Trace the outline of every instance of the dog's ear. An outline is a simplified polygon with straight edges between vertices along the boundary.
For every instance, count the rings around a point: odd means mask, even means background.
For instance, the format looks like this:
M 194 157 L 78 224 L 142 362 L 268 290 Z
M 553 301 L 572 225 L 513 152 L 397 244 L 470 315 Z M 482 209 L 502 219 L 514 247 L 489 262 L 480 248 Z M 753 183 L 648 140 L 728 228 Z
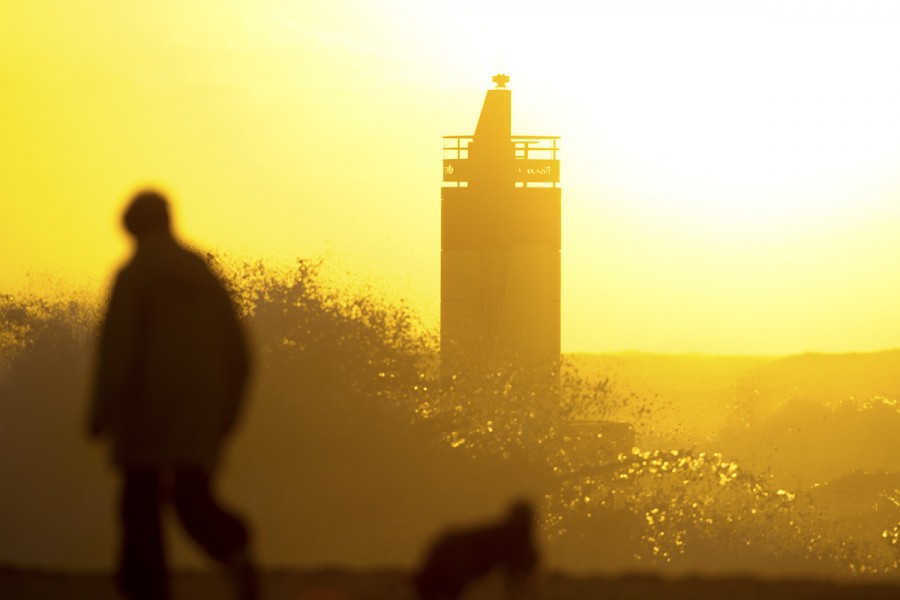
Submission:
M 508 511 L 506 521 L 512 528 L 528 530 L 532 528 L 535 518 L 535 512 L 530 502 L 522 499 L 513 503 Z

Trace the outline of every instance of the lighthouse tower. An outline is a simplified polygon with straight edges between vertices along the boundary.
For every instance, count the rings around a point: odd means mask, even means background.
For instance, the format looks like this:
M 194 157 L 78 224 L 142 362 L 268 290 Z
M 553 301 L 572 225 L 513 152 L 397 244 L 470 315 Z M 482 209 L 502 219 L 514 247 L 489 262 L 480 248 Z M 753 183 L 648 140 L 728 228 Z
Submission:
M 511 91 L 506 88 L 507 75 L 494 76 L 495 89 L 488 89 L 474 135 L 444 136 L 441 257 L 441 369 L 444 377 L 518 371 L 551 378 L 557 373 L 560 354 L 560 289 L 561 201 L 557 136 L 524 136 L 511 134 Z

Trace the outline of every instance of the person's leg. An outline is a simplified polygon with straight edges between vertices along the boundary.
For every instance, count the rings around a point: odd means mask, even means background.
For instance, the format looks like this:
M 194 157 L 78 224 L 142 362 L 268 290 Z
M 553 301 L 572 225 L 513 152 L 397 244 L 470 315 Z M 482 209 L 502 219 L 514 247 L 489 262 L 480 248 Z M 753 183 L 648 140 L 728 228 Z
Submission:
M 239 517 L 224 508 L 212 497 L 210 472 L 206 469 L 190 467 L 178 467 L 175 472 L 173 504 L 181 522 L 187 532 L 204 550 L 209 556 L 226 567 L 234 580 L 240 600 L 251 600 L 258 597 L 256 570 L 249 557 L 249 530 Z
M 125 467 L 123 471 L 123 486 L 120 503 L 120 515 L 122 530 L 121 545 L 117 578 L 117 585 L 121 593 L 132 600 L 164 600 L 169 597 L 169 587 L 160 510 L 162 496 L 159 470 L 151 467 Z
M 173 504 L 181 522 L 187 532 L 205 551 L 210 557 L 219 562 L 224 562 L 233 554 L 247 548 L 249 541 L 249 532 L 240 518 L 223 508 L 212 496 L 210 474 L 206 469 L 190 467 L 178 467 L 175 472 Z

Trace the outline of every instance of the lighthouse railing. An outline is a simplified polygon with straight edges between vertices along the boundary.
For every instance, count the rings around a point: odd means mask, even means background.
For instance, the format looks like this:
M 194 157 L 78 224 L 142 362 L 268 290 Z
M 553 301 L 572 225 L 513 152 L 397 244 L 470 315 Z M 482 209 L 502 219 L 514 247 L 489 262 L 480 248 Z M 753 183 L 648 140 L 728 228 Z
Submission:
M 559 181 L 559 164 L 558 153 L 560 149 L 558 144 L 559 136 L 533 136 L 517 135 L 510 138 L 514 148 L 515 168 L 515 180 L 517 186 L 528 186 L 528 184 L 551 184 L 555 188 Z M 468 182 L 470 174 L 468 166 L 469 146 L 475 137 L 471 135 L 452 135 L 443 137 L 443 179 L 445 183 L 460 185 Z

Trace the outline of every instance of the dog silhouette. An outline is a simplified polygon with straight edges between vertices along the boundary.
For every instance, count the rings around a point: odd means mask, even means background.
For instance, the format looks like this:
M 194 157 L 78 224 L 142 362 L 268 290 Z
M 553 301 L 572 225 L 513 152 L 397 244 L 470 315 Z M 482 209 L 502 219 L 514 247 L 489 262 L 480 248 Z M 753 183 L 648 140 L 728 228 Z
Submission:
M 528 502 L 518 501 L 512 505 L 503 520 L 475 527 L 449 530 L 442 535 L 429 547 L 422 565 L 413 578 L 419 600 L 457 600 L 469 585 L 477 581 L 492 571 L 499 570 L 505 574 L 507 597 L 520 597 L 527 589 L 538 562 L 538 553 L 532 537 L 535 518 L 534 510 Z

